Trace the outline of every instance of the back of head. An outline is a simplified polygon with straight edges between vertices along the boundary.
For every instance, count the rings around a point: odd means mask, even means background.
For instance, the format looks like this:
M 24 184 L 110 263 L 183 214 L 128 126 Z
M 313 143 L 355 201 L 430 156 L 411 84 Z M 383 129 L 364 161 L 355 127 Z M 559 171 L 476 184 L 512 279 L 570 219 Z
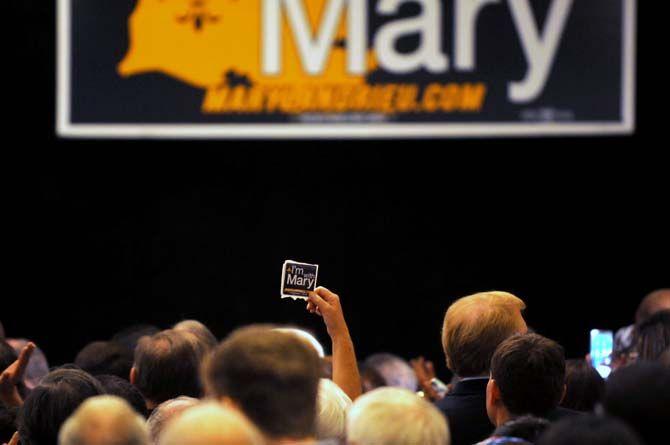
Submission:
M 159 445 L 263 445 L 264 441 L 261 433 L 244 416 L 237 412 L 223 407 L 215 403 L 204 403 L 198 406 L 188 409 L 173 421 L 168 424 L 159 441 Z
M 372 355 L 365 360 L 363 364 L 363 374 L 366 374 L 366 370 L 373 370 L 374 374 L 380 376 L 384 381 L 384 386 L 400 387 L 416 392 L 418 384 L 416 375 L 411 367 L 406 361 L 399 357 L 388 353 L 379 353 Z
M 219 345 L 203 367 L 208 393 L 216 398 L 231 398 L 265 434 L 273 438 L 306 438 L 314 435 L 318 384 L 321 370 L 321 361 L 313 348 L 295 334 L 277 331 L 267 326 L 252 326 L 236 330 Z
M 196 348 L 183 332 L 172 330 L 164 330 L 150 337 L 142 337 L 135 351 L 134 372 L 133 384 L 139 389 L 145 399 L 155 404 L 184 395 L 198 398 L 201 394 L 201 388 L 199 374 L 200 357 Z
M 550 426 L 548 430 L 542 435 L 537 443 L 539 445 L 572 445 L 577 444 L 600 445 L 642 445 L 642 443 L 634 431 L 622 422 L 612 418 L 589 415 L 581 415 L 579 416 L 572 416 L 558 422 Z
M 147 414 L 147 410 L 145 401 L 140 391 L 127 380 L 113 375 L 100 375 L 95 377 L 102 385 L 106 394 L 116 396 L 121 398 L 128 402 L 130 406 L 134 408 L 139 415 L 146 416 Z
M 203 357 L 217 346 L 218 341 L 209 328 L 202 323 L 196 320 L 183 320 L 173 326 L 173 329 L 179 331 L 184 331 L 193 334 L 197 342 L 198 347 Z
M 94 376 L 101 375 L 114 375 L 128 380 L 133 361 L 133 356 L 121 344 L 111 341 L 96 341 L 88 344 L 80 350 L 75 359 L 74 364 Z
M 5 332 L 4 327 L 1 321 L 0 324 L 0 340 L 5 339 Z
M 449 431 L 444 415 L 433 405 L 410 391 L 399 388 L 385 387 L 373 390 L 358 398 L 353 404 L 348 413 L 347 422 L 347 440 L 350 445 L 448 445 L 450 441 Z
M 636 324 L 640 324 L 655 313 L 664 310 L 670 310 L 670 289 L 659 289 L 648 294 L 642 301 L 638 307 L 635 316 Z
M 162 403 L 155 408 L 147 421 L 147 424 L 149 432 L 150 442 L 153 444 L 158 444 L 161 435 L 167 423 L 185 410 L 198 404 L 199 400 L 195 398 L 185 396 L 181 396 L 177 398 L 168 400 Z
M 461 377 L 470 377 L 483 375 L 487 373 L 490 367 L 490 360 L 496 348 L 502 341 L 515 333 L 524 333 L 527 329 L 520 312 L 526 307 L 523 301 L 510 293 L 496 291 L 480 293 L 461 298 L 452 304 L 448 309 L 445 315 L 442 331 L 442 342 L 448 366 L 455 374 Z
M 59 434 L 59 445 L 148 445 L 148 433 L 143 417 L 131 408 L 126 401 L 116 396 L 105 395 L 91 398 L 84 402 L 63 425 Z
M 351 399 L 344 392 L 339 386 L 329 379 L 321 379 L 319 385 L 316 435 L 318 439 L 344 439 L 346 426 L 346 413 L 352 403 Z
M 86 398 L 102 395 L 104 390 L 98 381 L 86 372 L 76 369 L 58 369 L 48 374 L 35 389 L 33 389 L 24 402 L 19 412 L 18 428 L 23 445 L 53 445 L 57 443 L 57 435 L 62 424 Z
M 325 358 L 325 352 L 323 347 L 317 339 L 314 334 L 304 329 L 293 327 L 281 327 L 279 328 L 274 328 L 276 331 L 295 334 L 306 342 L 315 349 L 320 358 Z
M 565 395 L 561 403 L 562 407 L 578 411 L 591 412 L 602 399 L 605 388 L 605 381 L 590 363 L 583 359 L 566 360 L 566 379 L 565 377 L 566 389 Z
M 45 354 L 40 348 L 36 346 L 29 360 L 24 377 L 24 382 L 27 388 L 31 389 L 38 385 L 42 378 L 48 374 L 49 370 L 49 365 Z M 18 339 L 7 339 L 7 341 L 12 347 L 17 354 L 31 341 L 24 338 Z
M 503 404 L 512 415 L 532 414 L 541 417 L 545 416 L 558 406 L 564 391 L 565 373 L 565 361 L 563 348 L 555 342 L 537 334 L 518 334 L 511 337 L 501 343 L 496 350 L 491 361 L 491 376 L 500 391 Z
M 636 350 L 638 354 L 638 360 L 651 361 L 655 361 L 659 360 L 661 355 L 670 345 L 670 310 L 663 310 L 655 313 L 636 326 L 637 336 L 637 341 Z
M 658 438 L 666 437 L 667 427 L 670 421 L 670 370 L 657 363 L 647 362 L 640 362 L 619 369 L 610 375 L 606 383 L 605 395 L 603 401 L 603 406 L 607 414 L 620 418 L 630 426 L 649 444 L 660 443 Z

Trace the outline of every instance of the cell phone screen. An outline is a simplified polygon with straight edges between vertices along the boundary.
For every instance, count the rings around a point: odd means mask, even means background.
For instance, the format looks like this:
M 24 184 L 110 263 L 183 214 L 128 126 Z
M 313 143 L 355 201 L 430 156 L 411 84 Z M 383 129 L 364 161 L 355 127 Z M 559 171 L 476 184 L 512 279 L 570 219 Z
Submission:
M 599 373 L 603 378 L 607 378 L 611 371 L 611 356 L 613 348 L 613 332 L 606 330 L 592 329 L 590 333 L 590 354 L 592 365 Z

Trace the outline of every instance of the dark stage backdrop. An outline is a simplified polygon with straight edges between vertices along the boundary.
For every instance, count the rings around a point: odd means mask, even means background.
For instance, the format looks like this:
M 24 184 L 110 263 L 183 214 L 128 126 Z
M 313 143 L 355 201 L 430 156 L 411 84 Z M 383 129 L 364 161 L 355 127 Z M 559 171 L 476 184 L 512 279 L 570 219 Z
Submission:
M 217 142 L 70 141 L 54 139 L 53 2 L 26 0 L 18 3 L 17 36 L 8 56 L 22 69 L 8 72 L 12 95 L 5 108 L 12 111 L 6 133 L 20 136 L 21 144 L 13 144 L 5 166 L 11 178 L 5 201 L 7 277 L 0 307 L 0 317 L 10 336 L 30 337 L 41 345 L 55 364 L 67 361 L 89 341 L 108 338 L 119 328 L 143 321 L 166 327 L 186 316 L 201 319 L 221 337 L 237 326 L 253 322 L 291 323 L 311 328 L 326 342 L 322 322 L 306 312 L 302 303 L 279 299 L 281 264 L 286 258 L 320 263 L 319 282 L 340 294 L 360 357 L 387 350 L 405 357 L 425 354 L 443 367 L 439 332 L 445 308 L 456 298 L 480 290 L 501 289 L 516 293 L 528 302 L 527 319 L 534 329 L 563 343 L 572 358 L 587 353 L 589 328 L 615 328 L 631 322 L 632 314 L 642 296 L 656 287 L 669 286 L 667 160 L 645 149 L 660 133 L 653 125 L 654 84 L 656 73 L 640 55 L 638 134 L 625 138 L 349 142 L 345 141 Z M 641 25 L 640 46 L 655 37 Z

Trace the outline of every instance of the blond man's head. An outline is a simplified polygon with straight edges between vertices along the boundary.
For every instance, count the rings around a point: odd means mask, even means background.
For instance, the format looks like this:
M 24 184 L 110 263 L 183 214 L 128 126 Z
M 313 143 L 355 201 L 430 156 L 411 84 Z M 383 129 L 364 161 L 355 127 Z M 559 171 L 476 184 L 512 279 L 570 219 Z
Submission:
M 59 435 L 58 445 L 149 445 L 149 438 L 147 428 L 143 417 L 133 410 L 125 400 L 115 396 L 105 395 L 90 398 L 83 403 L 62 426 Z
M 260 431 L 240 412 L 213 402 L 206 402 L 186 410 L 175 419 L 169 422 L 165 430 L 159 438 L 159 445 L 265 445 L 265 440 Z
M 525 308 L 525 303 L 517 297 L 507 292 L 492 291 L 475 294 L 461 298 L 452 304 L 448 309 L 445 315 L 442 331 L 442 343 L 448 366 L 459 377 L 485 376 L 489 372 L 491 358 L 496 348 L 503 340 L 516 333 L 525 333 L 528 329 L 520 312 Z

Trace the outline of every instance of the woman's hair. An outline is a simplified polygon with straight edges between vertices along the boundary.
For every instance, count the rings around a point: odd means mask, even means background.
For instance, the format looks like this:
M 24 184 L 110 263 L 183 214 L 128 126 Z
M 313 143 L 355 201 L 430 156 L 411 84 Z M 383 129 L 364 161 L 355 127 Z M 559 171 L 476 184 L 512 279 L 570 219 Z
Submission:
M 63 368 L 50 372 L 28 396 L 19 411 L 18 420 L 18 429 L 22 445 L 56 445 L 59 430 L 61 426 L 83 401 L 90 397 L 104 394 L 104 390 L 100 383 L 91 375 L 79 369 L 67 368 Z
M 566 389 L 565 396 L 560 404 L 562 407 L 584 412 L 592 412 L 597 404 L 601 401 L 605 390 L 605 381 L 589 362 L 583 359 L 572 359 L 566 361 L 566 378 L 565 376 Z

